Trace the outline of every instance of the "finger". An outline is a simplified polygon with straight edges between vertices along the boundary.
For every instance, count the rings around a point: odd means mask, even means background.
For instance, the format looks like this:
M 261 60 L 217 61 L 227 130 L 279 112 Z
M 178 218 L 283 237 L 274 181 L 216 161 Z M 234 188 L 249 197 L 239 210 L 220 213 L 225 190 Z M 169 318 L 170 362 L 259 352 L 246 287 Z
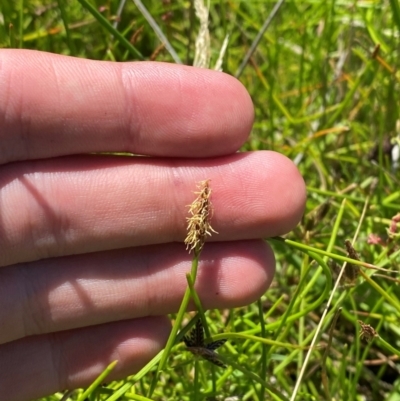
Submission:
M 148 155 L 190 157 L 207 157 L 228 154 L 237 151 L 247 138 L 253 122 L 253 107 L 250 97 L 240 82 L 227 74 L 205 69 L 161 63 L 143 62 L 125 63 L 101 62 L 25 50 L 0 50 L 0 130 L 1 134 L 0 163 L 19 160 L 43 158 L 92 152 L 129 152 Z
M 151 315 L 163 315 L 177 311 L 187 286 L 186 273 L 190 272 L 192 256 L 187 253 L 182 243 L 167 244 L 53 259 L 22 265 L 12 266 L 0 269 L 0 282 L 2 286 L 0 293 L 0 319 L 2 326 L 0 333 L 0 343 L 32 335 L 65 330 L 117 320 L 123 320 Z M 258 299 L 270 285 L 274 272 L 274 258 L 270 247 L 261 240 L 206 244 L 201 255 L 196 287 L 204 308 L 230 308 L 246 305 Z
M 67 389 L 72 389 L 89 385 L 112 361 L 117 360 L 117 364 L 107 380 L 113 380 L 125 377 L 136 372 L 161 350 L 165 343 L 170 329 L 170 323 L 166 317 L 152 317 L 114 323 L 82 329 L 63 332 L 51 335 L 34 336 L 6 344 L 0 345 L 0 394 L 7 395 L 7 401 L 24 401 L 34 399 Z
M 195 199 L 196 182 L 211 178 L 212 196 L 214 211 L 212 224 L 217 233 L 210 239 L 214 241 L 249 239 L 279 235 L 287 232 L 297 224 L 303 212 L 305 201 L 305 189 L 303 180 L 292 162 L 283 156 L 273 152 L 252 152 L 208 160 L 181 160 L 138 158 L 85 157 L 64 158 L 3 166 L 0 175 L 0 206 L 2 220 L 0 227 L 0 265 L 5 265 L 57 256 L 184 240 L 186 233 L 187 206 Z

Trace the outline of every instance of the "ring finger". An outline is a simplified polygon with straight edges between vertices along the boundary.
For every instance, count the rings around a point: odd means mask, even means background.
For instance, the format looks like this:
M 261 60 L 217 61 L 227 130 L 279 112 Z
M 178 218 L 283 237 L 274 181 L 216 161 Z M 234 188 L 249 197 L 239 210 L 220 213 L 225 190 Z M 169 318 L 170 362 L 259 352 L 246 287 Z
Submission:
M 177 311 L 187 284 L 184 274 L 190 271 L 191 259 L 183 244 L 171 243 L 160 245 L 156 245 L 50 259 L 7 267 L 0 269 L 0 280 L 2 287 L 0 294 L 0 320 L 3 324 L 0 333 L 0 344 L 28 336 L 55 332 L 115 321 L 155 315 L 162 315 Z M 205 308 L 227 308 L 245 305 L 259 298 L 269 286 L 274 272 L 274 259 L 272 251 L 262 240 L 253 240 L 206 244 L 201 257 L 196 288 Z

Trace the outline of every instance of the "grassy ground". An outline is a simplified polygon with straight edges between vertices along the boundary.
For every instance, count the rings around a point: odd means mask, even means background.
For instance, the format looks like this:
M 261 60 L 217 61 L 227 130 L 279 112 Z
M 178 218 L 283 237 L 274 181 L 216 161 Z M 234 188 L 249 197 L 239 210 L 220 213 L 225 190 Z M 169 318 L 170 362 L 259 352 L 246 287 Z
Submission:
M 326 0 L 287 0 L 262 38 L 240 79 L 251 93 L 256 109 L 256 122 L 245 150 L 273 149 L 286 155 L 296 162 L 306 181 L 309 195 L 306 214 L 301 225 L 284 239 L 271 240 L 277 254 L 277 272 L 273 285 L 257 304 L 229 311 L 210 311 L 205 315 L 212 334 L 221 333 L 215 339 L 228 338 L 229 342 L 218 350 L 228 367 L 224 370 L 205 362 L 195 362 L 182 343 L 174 347 L 167 362 L 167 369 L 154 381 L 157 360 L 153 360 L 145 370 L 123 382 L 117 382 L 93 391 L 89 400 L 187 400 L 191 399 L 244 400 L 292 400 L 300 382 L 296 400 L 400 400 L 400 332 L 398 323 L 400 314 L 400 292 L 395 274 L 352 263 L 345 270 L 345 280 L 332 290 L 344 257 L 358 258 L 349 246 L 346 250 L 345 239 L 352 241 L 362 261 L 395 272 L 399 270 L 399 218 L 394 217 L 400 210 L 399 168 L 391 157 L 391 149 L 400 136 L 399 89 L 399 57 L 400 7 L 398 0 Z M 85 0 L 27 1 L 1 1 L 0 46 L 30 48 L 88 58 L 121 61 L 142 58 L 173 62 L 172 58 L 132 0 L 126 3 L 116 28 L 121 38 L 109 31 L 117 20 L 118 0 L 98 0 L 89 2 L 103 17 L 93 14 Z M 251 44 L 276 3 L 271 1 L 216 0 L 211 2 L 209 19 L 211 66 L 215 64 L 225 37 L 229 33 L 229 42 L 222 66 L 223 70 L 235 75 Z M 191 1 L 153 0 L 144 2 L 150 13 L 168 39 L 183 63 L 192 64 L 199 23 Z M 364 330 L 372 335 L 370 343 L 361 337 L 359 320 L 365 323 Z M 82 401 L 85 396 L 78 392 L 65 399 Z M 62 393 L 41 400 L 61 400 Z M 313 338 L 316 346 L 306 355 Z M 330 293 L 333 300 L 326 309 Z

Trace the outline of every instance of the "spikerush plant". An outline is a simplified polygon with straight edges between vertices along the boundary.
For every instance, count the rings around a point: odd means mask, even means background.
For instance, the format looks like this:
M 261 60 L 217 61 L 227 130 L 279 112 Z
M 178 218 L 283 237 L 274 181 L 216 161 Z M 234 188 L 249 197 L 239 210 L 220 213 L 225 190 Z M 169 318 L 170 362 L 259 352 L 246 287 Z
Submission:
M 259 43 L 240 79 L 249 91 L 255 104 L 256 121 L 250 138 L 242 150 L 272 149 L 284 154 L 296 162 L 308 185 L 307 215 L 319 210 L 329 199 L 329 210 L 316 218 L 311 229 L 304 224 L 284 238 L 271 240 L 277 254 L 277 275 L 271 287 L 256 304 L 230 311 L 209 311 L 209 329 L 214 334 L 224 329 L 223 338 L 230 338 L 221 354 L 232 355 L 241 367 L 250 369 L 259 378 L 271 378 L 286 398 L 292 395 L 301 370 L 305 367 L 296 399 L 337 400 L 382 399 L 393 401 L 399 397 L 398 352 L 400 337 L 398 326 L 400 297 L 396 275 L 385 272 L 384 277 L 369 268 L 375 266 L 395 272 L 399 271 L 399 221 L 394 218 L 400 211 L 400 184 L 391 147 L 399 135 L 399 74 L 398 37 L 400 29 L 400 15 L 397 1 L 361 2 L 351 1 L 286 1 Z M 3 47 L 31 48 L 94 59 L 123 61 L 144 58 L 174 62 L 166 47 L 160 51 L 160 41 L 153 28 L 130 1 L 119 10 L 119 1 L 25 2 L 1 2 L 0 40 Z M 273 7 L 271 2 L 243 2 L 221 1 L 211 3 L 208 15 L 210 32 L 209 57 L 211 66 L 218 57 L 223 41 L 230 33 L 222 70 L 235 74 Z M 171 2 L 147 1 L 146 7 L 178 55 L 181 62 L 192 64 L 198 23 L 194 17 L 194 2 Z M 223 373 L 217 368 L 211 381 L 204 367 L 205 363 L 199 363 L 201 397 L 212 396 L 214 382 L 218 401 L 232 396 L 245 400 L 262 400 L 266 398 L 264 383 L 236 371 L 230 364 Z M 173 352 L 152 399 L 190 399 L 195 392 L 191 374 L 193 363 L 190 352 Z M 91 400 L 145 399 L 160 359 L 161 354 L 129 379 L 99 387 L 89 395 Z M 325 263 L 331 259 L 360 266 L 360 276 L 352 288 L 339 288 L 334 292 L 331 307 L 321 320 L 332 288 L 330 268 Z M 369 325 L 380 335 L 367 344 L 360 339 L 358 319 Z M 346 257 L 345 239 L 354 237 L 359 225 L 359 232 L 353 244 L 362 260 L 358 261 Z M 318 347 L 313 348 L 307 365 L 304 356 L 321 321 Z M 57 393 L 40 401 L 59 401 L 64 395 Z M 332 323 L 340 306 L 343 312 L 331 331 Z M 84 392 L 79 390 L 67 398 L 75 401 Z M 182 334 L 187 334 L 195 322 L 190 320 Z M 376 189 L 370 195 L 369 186 L 377 179 Z M 329 393 L 322 389 L 322 370 Z M 364 213 L 362 209 L 371 195 Z M 384 337 L 387 347 L 379 339 Z M 176 347 L 183 350 L 181 342 Z
M 189 207 L 190 217 L 187 218 L 187 235 L 185 242 L 188 251 L 193 251 L 192 268 L 191 267 L 190 280 L 193 289 L 195 284 L 200 255 L 205 243 L 207 236 L 211 236 L 211 232 L 215 232 L 211 226 L 212 206 L 210 198 L 212 192 L 209 184 L 210 180 L 199 181 L 198 188 L 197 197 Z M 178 331 L 179 330 L 189 303 L 191 292 L 189 285 L 186 290 L 177 315 L 158 368 L 159 373 L 164 369 L 167 359 L 176 340 Z M 149 392 L 152 393 L 155 385 Z M 202 318 L 205 321 L 204 315 Z

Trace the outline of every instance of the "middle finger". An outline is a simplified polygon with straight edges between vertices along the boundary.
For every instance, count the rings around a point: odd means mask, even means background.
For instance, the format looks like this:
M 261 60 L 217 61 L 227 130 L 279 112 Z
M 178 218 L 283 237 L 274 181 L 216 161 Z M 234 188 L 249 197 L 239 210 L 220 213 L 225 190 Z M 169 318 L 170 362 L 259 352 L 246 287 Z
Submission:
M 183 240 L 186 233 L 187 205 L 193 201 L 197 181 L 211 178 L 212 196 L 214 211 L 212 224 L 217 233 L 210 240 L 219 241 L 258 238 L 286 233 L 296 225 L 303 211 L 305 196 L 304 182 L 293 163 L 283 156 L 274 152 L 250 152 L 213 159 L 191 160 L 95 156 L 70 157 L 22 163 L 13 163 L 2 167 L 0 178 L 0 206 L 1 216 L 0 249 L 0 266 L 59 256 Z

